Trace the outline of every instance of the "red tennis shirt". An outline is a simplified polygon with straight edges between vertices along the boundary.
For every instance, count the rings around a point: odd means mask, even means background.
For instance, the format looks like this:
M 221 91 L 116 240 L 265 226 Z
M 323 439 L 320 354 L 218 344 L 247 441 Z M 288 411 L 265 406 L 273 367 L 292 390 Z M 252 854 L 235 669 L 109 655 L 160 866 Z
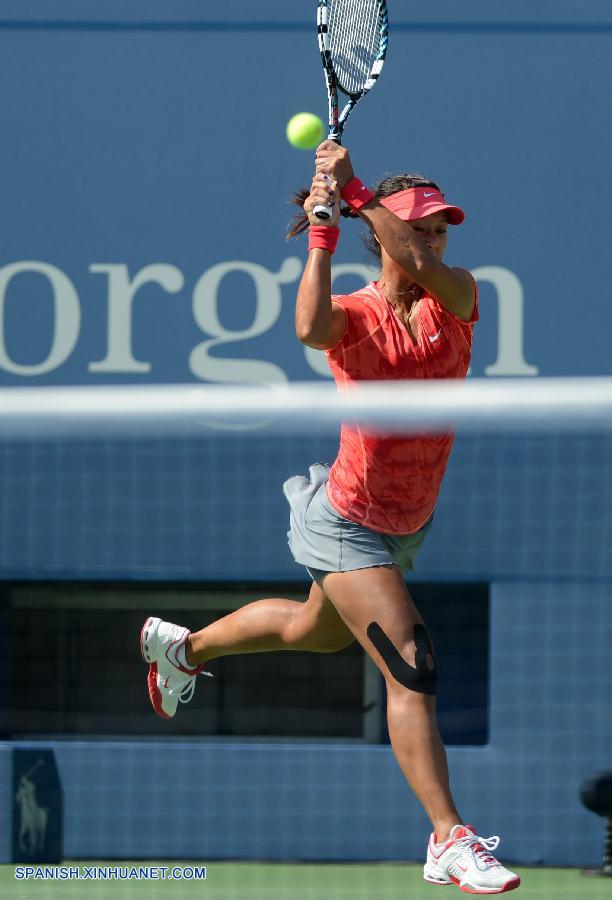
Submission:
M 454 434 L 423 434 L 407 437 L 392 437 L 369 434 L 357 426 L 342 425 L 339 453 L 331 469 L 327 489 L 329 501 L 342 515 L 375 531 L 388 534 L 409 534 L 419 530 L 432 516 L 453 442 Z M 350 295 L 332 297 L 346 312 L 346 328 L 339 342 L 325 354 L 339 390 L 348 390 L 354 382 L 374 380 L 462 378 L 466 376 L 470 361 L 474 325 L 478 318 L 477 286 L 473 317 L 467 322 L 446 309 L 433 297 L 421 297 L 419 312 L 419 339 L 416 345 L 375 281 L 364 288 Z

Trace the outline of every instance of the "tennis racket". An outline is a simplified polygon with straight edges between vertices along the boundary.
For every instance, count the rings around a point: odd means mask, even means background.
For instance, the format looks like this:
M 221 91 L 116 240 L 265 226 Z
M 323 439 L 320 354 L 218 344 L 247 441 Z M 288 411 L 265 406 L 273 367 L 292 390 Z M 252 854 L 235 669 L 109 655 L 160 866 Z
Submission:
M 329 128 L 328 139 L 341 144 L 343 131 L 349 116 L 357 103 L 375 84 L 382 70 L 388 43 L 388 17 L 386 0 L 318 0 L 317 23 L 318 41 L 326 79 L 329 107 Z M 319 205 L 312 211 L 321 220 L 330 220 L 332 213 L 331 207 Z M 338 91 L 347 96 L 347 102 L 340 113 Z

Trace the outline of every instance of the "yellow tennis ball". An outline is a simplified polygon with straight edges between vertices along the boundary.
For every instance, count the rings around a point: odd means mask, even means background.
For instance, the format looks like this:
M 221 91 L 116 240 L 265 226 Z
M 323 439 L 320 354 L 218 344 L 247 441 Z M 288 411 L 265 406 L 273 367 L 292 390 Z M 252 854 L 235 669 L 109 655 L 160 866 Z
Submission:
M 302 150 L 314 149 L 323 139 L 325 135 L 325 130 L 324 125 L 320 117 L 314 114 L 306 112 L 295 114 L 289 121 L 286 128 L 287 138 L 291 145 Z

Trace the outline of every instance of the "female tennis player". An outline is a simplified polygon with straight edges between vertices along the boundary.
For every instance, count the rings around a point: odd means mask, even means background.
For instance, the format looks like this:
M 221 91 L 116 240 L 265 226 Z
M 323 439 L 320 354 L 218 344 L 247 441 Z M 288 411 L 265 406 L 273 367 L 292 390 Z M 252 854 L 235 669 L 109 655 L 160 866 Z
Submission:
M 312 465 L 307 476 L 293 476 L 283 486 L 291 508 L 289 542 L 295 560 L 307 567 L 313 582 L 307 602 L 268 598 L 251 603 L 195 633 L 155 617 L 147 618 L 141 634 L 141 652 L 149 666 L 148 683 L 151 702 L 158 715 L 169 719 L 193 694 L 195 679 L 209 660 L 225 655 L 287 649 L 333 652 L 357 639 L 381 671 L 386 683 L 388 727 L 393 750 L 404 774 L 433 824 L 423 877 L 432 884 L 457 884 L 463 891 L 476 894 L 497 894 L 517 888 L 521 881 L 492 855 L 500 838 L 483 838 L 462 821 L 451 795 L 446 755 L 435 719 L 436 661 L 429 634 L 403 580 L 428 533 L 452 443 L 452 435 L 398 437 L 369 434 L 359 427 L 343 425 L 338 456 L 332 466 Z M 348 150 L 326 140 L 316 151 L 316 171 L 309 194 L 303 200 L 304 215 L 290 234 L 309 226 L 309 256 L 299 288 L 296 307 L 296 331 L 300 342 L 326 351 L 328 362 L 340 390 L 350 389 L 357 381 L 380 379 L 464 378 L 469 367 L 474 323 L 478 317 L 476 284 L 468 271 L 443 264 L 448 225 L 459 225 L 465 216 L 459 207 L 448 204 L 436 184 L 421 177 L 401 175 L 385 179 L 373 194 L 354 175 Z M 379 280 L 348 296 L 331 296 L 331 259 L 338 239 L 341 196 L 350 212 L 367 222 L 382 269 Z M 315 207 L 332 205 L 333 216 L 324 223 L 315 216 Z

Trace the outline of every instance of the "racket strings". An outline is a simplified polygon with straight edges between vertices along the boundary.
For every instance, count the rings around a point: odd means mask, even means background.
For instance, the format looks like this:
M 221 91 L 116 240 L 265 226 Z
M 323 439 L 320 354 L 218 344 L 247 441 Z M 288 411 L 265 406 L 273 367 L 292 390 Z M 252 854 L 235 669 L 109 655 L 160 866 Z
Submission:
M 363 90 L 371 73 L 374 62 L 379 56 L 381 45 L 382 13 L 380 0 L 331 0 L 329 17 L 329 46 L 333 65 L 340 88 L 347 94 L 355 94 Z

